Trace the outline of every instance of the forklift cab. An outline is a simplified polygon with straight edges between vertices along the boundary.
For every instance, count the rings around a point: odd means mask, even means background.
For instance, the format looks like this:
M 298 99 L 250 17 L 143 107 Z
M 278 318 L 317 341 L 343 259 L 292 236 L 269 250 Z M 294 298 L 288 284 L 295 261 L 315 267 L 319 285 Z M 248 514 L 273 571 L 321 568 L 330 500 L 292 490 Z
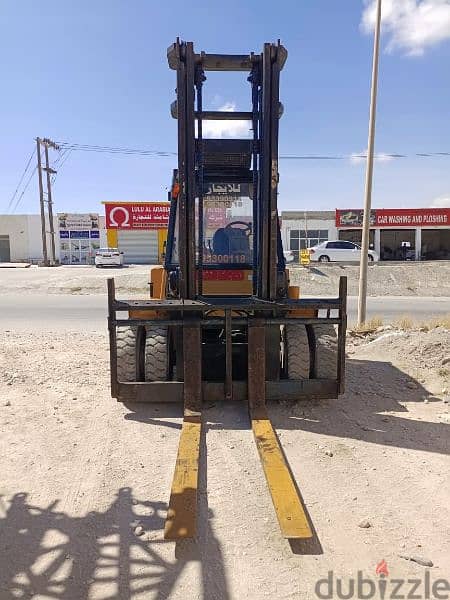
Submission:
M 195 221 L 196 232 L 195 249 L 195 260 L 197 287 L 197 294 L 201 288 L 202 295 L 236 295 L 251 296 L 258 266 L 256 258 L 257 254 L 256 241 L 257 224 L 254 218 L 254 204 L 252 184 L 245 183 L 229 183 L 211 184 L 206 187 L 202 199 L 196 198 Z M 171 196 L 171 205 L 165 267 L 168 274 L 169 292 L 174 296 L 178 295 L 179 267 L 180 262 L 179 251 L 179 219 L 178 215 L 179 195 L 178 171 L 174 169 Z M 280 229 L 277 222 L 277 269 L 281 283 L 285 278 L 285 260 L 283 252 Z M 282 286 L 286 292 L 286 285 Z

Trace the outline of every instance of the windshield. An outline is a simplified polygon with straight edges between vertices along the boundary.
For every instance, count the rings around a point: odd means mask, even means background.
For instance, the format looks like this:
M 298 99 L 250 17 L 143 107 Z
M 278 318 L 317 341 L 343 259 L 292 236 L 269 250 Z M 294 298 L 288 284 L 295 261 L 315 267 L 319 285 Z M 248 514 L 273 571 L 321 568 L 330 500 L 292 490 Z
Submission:
M 253 229 L 252 200 L 247 196 L 231 196 L 205 195 L 203 203 L 203 264 L 234 265 L 253 264 Z
M 202 245 L 204 265 L 228 265 L 232 266 L 253 265 L 253 202 L 248 195 L 239 195 L 241 191 L 239 184 L 227 184 L 222 186 L 212 186 L 203 199 L 203 240 Z M 171 260 L 172 264 L 177 264 L 179 260 L 178 251 L 178 229 L 179 217 L 177 209 L 175 220 L 174 234 Z M 198 218 L 198 199 L 196 199 L 196 261 L 199 265 Z M 230 188 L 232 193 L 223 193 L 224 188 Z M 220 188 L 220 193 L 216 193 L 216 188 Z

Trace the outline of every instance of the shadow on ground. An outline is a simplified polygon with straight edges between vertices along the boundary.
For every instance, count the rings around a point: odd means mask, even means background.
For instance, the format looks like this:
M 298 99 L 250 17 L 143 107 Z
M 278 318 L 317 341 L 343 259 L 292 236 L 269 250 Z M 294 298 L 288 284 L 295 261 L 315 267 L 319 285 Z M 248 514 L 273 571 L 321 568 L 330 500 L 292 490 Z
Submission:
M 167 598 L 188 563 L 195 561 L 200 565 L 203 598 L 229 598 L 220 547 L 211 530 L 208 519 L 200 531 L 198 540 L 177 545 L 173 556 L 173 544 L 161 539 L 166 505 L 160 502 L 142 501 L 135 498 L 130 488 L 121 488 L 113 504 L 103 512 L 91 512 L 81 517 L 73 517 L 57 510 L 58 500 L 43 508 L 29 503 L 27 494 L 20 492 L 7 501 L 0 496 L 0 598 L 4 600 L 39 596 L 48 599 L 69 600 L 96 597 L 106 600 L 142 597 L 162 600 Z M 166 544 L 172 545 L 171 561 L 164 558 L 161 551 Z M 141 537 L 135 534 L 136 523 L 141 523 L 145 532 Z M 201 513 L 211 515 L 206 506 Z M 206 500 L 206 492 L 201 496 Z
M 320 434 L 348 438 L 388 446 L 446 454 L 450 454 L 450 425 L 443 423 L 436 423 L 402 417 L 391 413 L 409 413 L 405 403 L 414 402 L 440 402 L 413 378 L 387 362 L 349 359 L 346 368 L 346 393 L 336 400 L 293 403 L 271 403 L 270 408 L 270 417 L 275 428 L 304 430 Z M 182 422 L 165 420 L 182 417 L 182 406 L 170 404 L 165 405 L 137 404 L 128 405 L 130 411 L 125 418 L 180 429 Z M 205 415 L 209 429 L 249 429 L 249 423 L 245 416 L 245 406 L 219 404 L 206 406 Z

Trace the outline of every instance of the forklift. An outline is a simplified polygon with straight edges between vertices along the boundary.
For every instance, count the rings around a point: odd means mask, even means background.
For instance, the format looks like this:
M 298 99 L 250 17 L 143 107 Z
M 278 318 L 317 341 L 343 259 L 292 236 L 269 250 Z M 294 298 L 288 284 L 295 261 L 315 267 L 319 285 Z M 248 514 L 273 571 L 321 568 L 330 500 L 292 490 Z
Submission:
M 279 79 L 288 55 L 282 44 L 265 43 L 262 52 L 239 55 L 195 53 L 193 43 L 177 40 L 167 50 L 168 66 L 176 72 L 176 99 L 170 110 L 178 125 L 178 167 L 172 175 L 170 218 L 164 265 L 150 270 L 150 299 L 116 299 L 114 279 L 108 279 L 108 321 L 110 344 L 111 396 L 122 402 L 178 403 L 183 406 L 183 421 L 164 531 L 165 539 L 176 540 L 195 537 L 197 524 L 197 502 L 204 403 L 240 401 L 247 405 L 250 423 L 282 535 L 286 538 L 311 538 L 312 531 L 302 500 L 267 412 L 268 400 L 333 399 L 344 391 L 347 279 L 341 276 L 337 298 L 300 298 L 298 286 L 291 286 L 284 258 L 277 207 L 279 119 L 284 111 L 279 99 Z M 204 111 L 202 93 L 207 71 L 229 71 L 245 73 L 250 86 L 252 108 L 247 112 Z M 203 137 L 203 124 L 206 120 L 248 120 L 251 133 L 248 139 L 211 139 Z

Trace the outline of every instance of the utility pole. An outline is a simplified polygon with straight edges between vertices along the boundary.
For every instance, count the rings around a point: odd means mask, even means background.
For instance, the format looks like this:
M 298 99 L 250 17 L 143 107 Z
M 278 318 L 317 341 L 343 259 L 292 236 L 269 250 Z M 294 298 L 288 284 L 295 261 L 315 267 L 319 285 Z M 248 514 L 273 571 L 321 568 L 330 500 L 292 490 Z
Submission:
M 41 224 L 42 244 L 43 250 L 43 254 L 44 266 L 48 266 L 47 240 L 46 237 L 46 220 L 44 202 L 43 186 L 42 177 L 41 152 L 41 142 L 40 137 L 36 138 L 37 148 L 37 164 L 39 187 L 40 204 Z
M 56 150 L 59 150 L 59 146 L 54 142 L 48 138 L 42 138 L 36 138 L 37 148 L 37 165 L 39 185 L 41 224 L 44 266 L 53 266 L 56 264 L 55 241 L 55 236 L 53 216 L 52 196 L 50 176 L 57 173 L 49 165 L 49 161 L 48 148 L 51 147 Z M 50 240 L 51 246 L 51 261 L 48 257 L 47 240 L 46 217 L 42 175 L 42 171 L 46 171 L 47 194 L 47 198 L 49 225 Z M 46 164 L 43 169 L 41 162 L 41 146 L 44 146 L 45 154 L 45 160 Z
M 50 168 L 49 163 L 49 157 L 48 148 L 49 144 L 45 143 L 44 142 L 46 167 L 45 166 L 47 185 L 47 195 L 48 213 L 50 229 L 51 257 L 51 264 L 53 267 L 56 263 L 55 244 L 55 236 L 53 215 L 52 198 L 50 175 L 52 174 L 56 174 L 56 171 Z
M 373 170 L 375 130 L 378 75 L 379 49 L 379 45 L 381 18 L 381 8 L 382 0 L 377 0 L 374 39 L 371 90 L 369 121 L 368 144 L 365 189 L 365 198 L 363 222 L 360 267 L 359 291 L 358 304 L 358 325 L 363 325 L 366 319 L 367 276 L 370 225 Z

